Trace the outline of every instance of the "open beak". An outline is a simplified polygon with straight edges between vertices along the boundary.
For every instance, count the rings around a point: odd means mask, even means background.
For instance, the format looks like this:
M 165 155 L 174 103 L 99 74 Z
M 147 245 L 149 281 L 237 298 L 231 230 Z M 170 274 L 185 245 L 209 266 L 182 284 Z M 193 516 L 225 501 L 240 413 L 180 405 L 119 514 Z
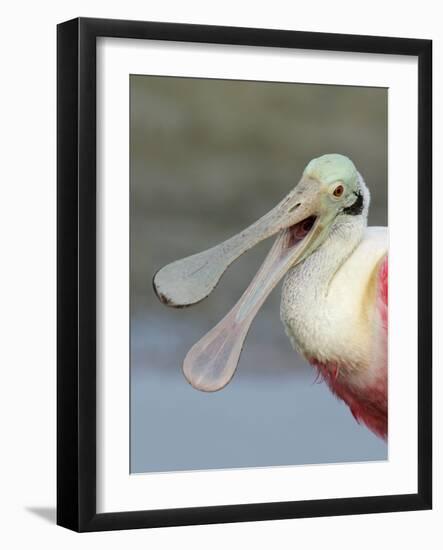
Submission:
M 230 239 L 208 250 L 169 264 L 157 272 L 153 281 L 155 291 L 162 302 L 173 307 L 184 307 L 201 301 L 213 290 L 224 272 L 233 261 L 257 243 L 277 233 L 277 238 L 260 269 L 237 303 L 223 319 L 190 349 L 184 361 L 183 370 L 186 378 L 193 387 L 205 391 L 215 391 L 224 387 L 231 379 L 236 369 L 245 338 L 253 319 L 269 294 L 289 269 L 309 256 L 323 241 L 335 216 L 322 207 L 323 188 L 318 181 L 303 176 L 298 184 L 277 206 L 256 222 Z

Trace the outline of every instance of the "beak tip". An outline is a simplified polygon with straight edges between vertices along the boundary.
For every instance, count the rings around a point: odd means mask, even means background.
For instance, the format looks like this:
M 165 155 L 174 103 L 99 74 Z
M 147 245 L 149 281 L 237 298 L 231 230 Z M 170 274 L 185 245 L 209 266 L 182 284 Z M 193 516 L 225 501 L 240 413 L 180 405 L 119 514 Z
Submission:
M 167 270 L 168 266 L 165 267 L 158 270 L 154 275 L 152 279 L 152 286 L 155 294 L 161 303 L 166 306 L 178 309 L 187 308 L 196 304 L 204 300 L 212 290 L 212 288 L 197 289 L 191 285 L 187 285 L 180 288 L 177 284 L 172 284 L 173 280 Z
M 162 285 L 159 281 L 158 275 L 161 270 L 160 268 L 154 275 L 152 279 L 152 286 L 155 294 L 159 300 L 162 304 L 171 307 L 181 307 L 176 305 L 171 297 L 167 295 L 164 291 L 161 290 Z
M 177 309 L 181 309 L 188 308 L 198 302 L 196 301 L 192 302 L 184 301 L 184 298 L 180 301 L 175 300 L 169 293 L 169 295 L 165 292 L 161 290 L 161 286 L 156 279 L 156 275 L 153 276 L 152 283 L 153 289 L 155 294 L 160 302 L 165 306 Z
M 214 393 L 219 391 L 223 389 L 229 383 L 230 379 L 223 383 L 224 384 L 211 383 L 207 381 L 203 380 L 198 381 L 193 379 L 193 377 L 187 374 L 185 365 L 183 365 L 182 371 L 185 379 L 192 388 L 196 390 L 200 391 L 204 393 Z
M 161 303 L 168 305 L 171 301 L 163 294 L 159 288 L 159 285 L 157 281 L 157 276 L 160 270 L 157 270 L 153 277 L 152 278 L 152 286 L 155 294 Z

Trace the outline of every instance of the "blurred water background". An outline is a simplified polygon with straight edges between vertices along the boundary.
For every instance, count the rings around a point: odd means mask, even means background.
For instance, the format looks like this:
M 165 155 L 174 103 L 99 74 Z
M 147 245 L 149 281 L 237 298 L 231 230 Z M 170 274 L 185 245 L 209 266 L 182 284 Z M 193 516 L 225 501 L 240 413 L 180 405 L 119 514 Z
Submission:
M 160 305 L 152 289 L 152 277 L 159 268 L 176 259 L 198 252 L 226 239 L 267 212 L 297 183 L 306 164 L 314 157 L 333 152 L 345 154 L 353 160 L 373 194 L 369 221 L 370 225 L 387 225 L 387 89 L 373 88 L 158 77 L 132 75 L 130 79 L 131 109 L 131 195 L 131 262 L 131 473 L 145 472 L 366 461 L 387 459 L 387 446 L 364 427 L 357 424 L 346 406 L 332 396 L 324 383 L 315 383 L 315 371 L 292 350 L 279 318 L 280 285 L 274 290 L 251 327 L 237 373 L 231 383 L 219 393 L 206 394 L 189 387 L 181 372 L 182 361 L 190 347 L 228 312 L 246 288 L 272 244 L 272 239 L 260 244 L 232 265 L 208 299 L 191 308 L 176 310 Z

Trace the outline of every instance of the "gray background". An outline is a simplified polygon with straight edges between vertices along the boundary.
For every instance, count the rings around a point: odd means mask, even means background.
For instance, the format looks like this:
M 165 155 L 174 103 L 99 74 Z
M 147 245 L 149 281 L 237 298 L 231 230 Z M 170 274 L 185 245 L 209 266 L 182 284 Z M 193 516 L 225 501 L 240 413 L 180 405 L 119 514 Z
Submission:
M 346 406 L 333 396 L 324 383 L 315 383 L 315 371 L 292 350 L 279 318 L 280 284 L 257 315 L 248 336 L 236 376 L 224 390 L 213 394 L 201 393 L 189 386 L 181 374 L 181 363 L 189 348 L 232 307 L 250 281 L 273 241 L 262 243 L 231 266 L 210 298 L 193 307 L 181 310 L 168 309 L 157 301 L 151 283 L 154 272 L 169 262 L 212 246 L 239 231 L 273 207 L 297 182 L 309 159 L 333 151 L 350 156 L 370 187 L 372 196 L 369 224 L 387 225 L 387 89 L 135 76 L 130 77 L 131 109 L 131 265 L 131 472 L 142 472 L 378 460 L 387 458 L 387 446 L 364 427 L 357 424 Z

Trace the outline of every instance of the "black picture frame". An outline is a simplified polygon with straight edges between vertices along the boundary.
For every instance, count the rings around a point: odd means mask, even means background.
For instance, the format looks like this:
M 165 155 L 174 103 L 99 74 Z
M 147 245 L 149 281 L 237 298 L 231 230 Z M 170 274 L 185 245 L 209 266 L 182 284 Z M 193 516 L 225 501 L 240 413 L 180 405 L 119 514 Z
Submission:
M 58 58 L 57 63 L 57 179 L 58 183 L 57 220 L 58 237 L 57 346 L 57 524 L 76 531 L 91 531 L 278 519 L 431 509 L 432 503 L 432 235 L 432 148 L 432 42 L 428 40 L 335 34 L 152 22 L 79 18 L 59 24 L 57 31 Z M 418 489 L 416 494 L 267 503 L 110 513 L 96 513 L 96 198 L 96 41 L 98 37 L 126 38 L 351 52 L 406 55 L 418 57 L 418 272 Z

